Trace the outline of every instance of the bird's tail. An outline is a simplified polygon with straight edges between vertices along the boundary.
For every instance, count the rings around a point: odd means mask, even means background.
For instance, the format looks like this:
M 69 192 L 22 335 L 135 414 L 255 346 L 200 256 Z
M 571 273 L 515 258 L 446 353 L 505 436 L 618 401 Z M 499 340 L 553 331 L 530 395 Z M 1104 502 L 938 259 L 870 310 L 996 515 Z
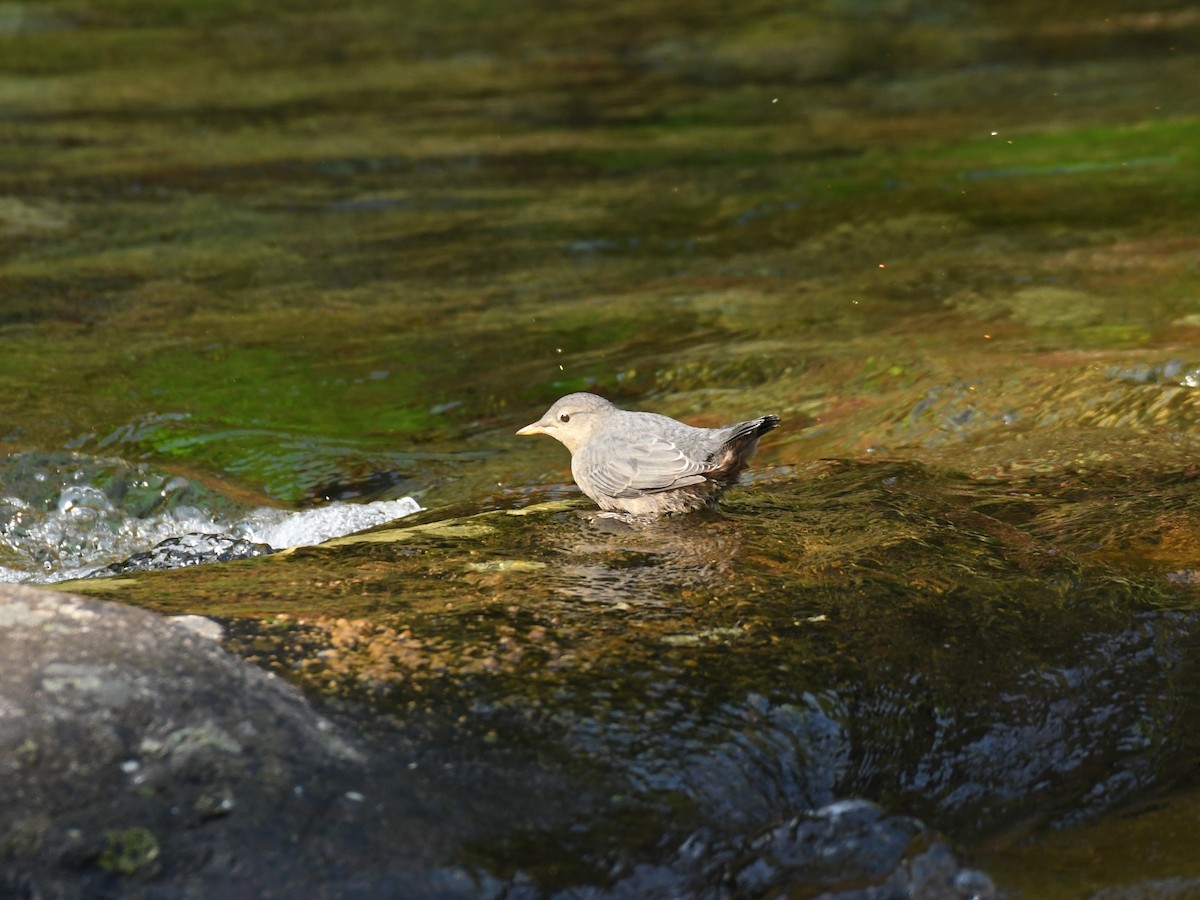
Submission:
M 778 415 L 770 414 L 758 419 L 754 431 L 757 436 L 761 436 L 779 426 L 781 420 Z
M 781 424 L 779 416 L 772 414 L 731 426 L 732 432 L 727 440 L 735 440 L 749 436 L 760 437 Z

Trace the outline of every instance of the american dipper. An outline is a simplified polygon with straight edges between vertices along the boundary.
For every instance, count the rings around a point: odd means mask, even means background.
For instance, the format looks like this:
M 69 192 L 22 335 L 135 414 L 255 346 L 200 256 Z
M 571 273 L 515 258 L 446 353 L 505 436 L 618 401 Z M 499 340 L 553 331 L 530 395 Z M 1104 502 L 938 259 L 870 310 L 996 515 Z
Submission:
M 779 416 L 771 415 L 718 428 L 697 428 L 655 413 L 623 411 L 598 395 L 582 392 L 561 397 L 539 420 L 516 431 L 517 435 L 546 434 L 562 442 L 572 454 L 572 472 L 578 487 L 604 510 L 648 518 L 716 506 L 718 496 L 735 481 L 757 449 L 759 438 L 779 424 Z

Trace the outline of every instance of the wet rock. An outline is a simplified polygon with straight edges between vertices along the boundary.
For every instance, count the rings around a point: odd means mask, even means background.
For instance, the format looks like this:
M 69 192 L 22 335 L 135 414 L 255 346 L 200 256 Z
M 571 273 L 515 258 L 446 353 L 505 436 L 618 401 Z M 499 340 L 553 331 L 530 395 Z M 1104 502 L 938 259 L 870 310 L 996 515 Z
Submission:
M 93 576 L 104 576 L 141 571 L 159 571 L 212 562 L 221 562 L 258 557 L 276 552 L 271 546 L 225 535 L 193 533 L 164 540 L 148 551 L 135 554 L 122 562 L 113 564 L 96 572 Z
M 894 897 L 918 897 L 927 900 L 991 900 L 997 893 L 987 874 L 961 867 L 946 843 L 915 819 L 891 815 L 866 801 L 843 801 L 791 818 L 743 841 L 721 841 L 706 831 L 697 832 L 680 846 L 673 860 L 662 866 L 641 866 L 608 889 L 568 890 L 557 896 L 559 900 L 601 900 L 605 898 L 703 898 L 707 900 L 759 896 L 791 896 L 792 890 L 833 900 L 881 900 Z
M 921 823 L 862 801 L 838 802 L 780 819 L 769 801 L 744 808 L 742 816 L 724 817 L 742 783 L 712 786 L 700 816 L 655 813 L 650 825 L 662 839 L 640 848 L 635 840 L 609 857 L 590 843 L 556 846 L 553 836 L 584 834 L 611 815 L 613 802 L 634 808 L 648 778 L 656 796 L 696 794 L 697 786 L 762 764 L 774 751 L 752 735 L 708 760 L 691 760 L 674 783 L 666 765 L 604 765 L 583 733 L 554 735 L 500 707 L 464 713 L 411 714 L 348 742 L 289 685 L 229 655 L 210 639 L 144 610 L 14 586 L 0 592 L 0 658 L 20 661 L 0 671 L 0 888 L 3 896 L 174 898 L 184 896 L 426 897 L 735 897 L 808 884 L 840 898 L 891 896 L 898 891 L 931 898 L 965 898 L 954 884 L 987 880 L 961 867 L 946 845 Z M 799 735 L 815 752 L 828 750 L 828 723 L 816 708 L 771 710 L 759 699 L 763 721 Z M 829 778 L 790 793 L 784 805 L 802 807 L 834 789 Z M 566 860 L 575 867 L 569 879 L 547 874 Z M 473 869 L 454 864 L 468 849 L 479 864 Z M 800 761 L 784 753 L 780 764 L 789 769 Z M 511 851 L 533 840 L 536 852 Z
M 202 616 L 187 614 L 168 617 L 168 621 L 175 625 L 189 630 L 194 633 L 218 642 L 224 638 L 225 630 L 221 624 L 212 619 Z
M 311 709 L 295 688 L 221 650 L 214 642 L 140 609 L 7 585 L 0 596 L 0 702 L 0 894 L 4 896 L 100 897 L 258 896 L 268 888 L 280 896 L 354 896 L 354 863 L 411 885 L 425 884 L 408 869 L 423 843 L 419 836 L 398 835 L 385 853 L 363 835 L 379 831 L 378 817 L 364 829 L 362 804 L 345 800 L 352 787 L 364 788 L 364 755 Z M 392 790 L 392 805 L 405 802 Z
M 1186 388 L 1195 388 L 1200 385 L 1200 366 L 1177 358 L 1160 364 L 1140 363 L 1130 366 L 1111 365 L 1105 373 L 1110 379 L 1138 384 L 1176 385 Z

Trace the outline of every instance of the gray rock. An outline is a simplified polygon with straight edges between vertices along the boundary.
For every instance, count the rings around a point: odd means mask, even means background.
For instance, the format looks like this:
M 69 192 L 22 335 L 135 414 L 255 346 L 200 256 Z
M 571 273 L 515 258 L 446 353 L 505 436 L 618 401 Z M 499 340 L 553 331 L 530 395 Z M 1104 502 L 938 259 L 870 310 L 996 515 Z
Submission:
M 145 610 L 12 585 L 0 585 L 0 828 L 0 896 L 74 898 L 105 896 L 137 897 L 278 896 L 354 896 L 354 879 L 344 865 L 367 867 L 386 859 L 385 875 L 421 895 L 420 880 L 404 875 L 423 842 L 400 827 L 386 848 L 369 837 L 380 832 L 376 808 L 347 797 L 373 794 L 363 753 L 314 712 L 296 688 L 224 651 L 213 641 Z M 407 800 L 394 783 L 390 789 L 393 811 Z M 427 872 L 436 868 L 427 854 L 420 865 Z
M 93 573 L 93 577 L 105 577 L 115 574 L 125 574 L 143 571 L 160 571 L 213 562 L 225 562 L 273 554 L 277 551 L 269 545 L 220 534 L 191 533 L 163 540 L 148 551 L 137 553 L 120 562 L 112 564 Z
M 225 630 L 221 624 L 207 617 L 190 614 L 169 616 L 167 621 L 174 625 L 185 629 L 214 641 L 224 640 Z
M 544 860 L 573 860 L 579 867 L 562 898 L 691 897 L 716 900 L 816 884 L 837 898 L 988 896 L 986 876 L 965 875 L 946 844 L 919 822 L 857 801 L 828 804 L 846 760 L 839 758 L 837 726 L 816 707 L 771 706 L 764 698 L 732 711 L 732 734 L 718 721 L 701 754 L 665 734 L 658 750 L 642 731 L 627 736 L 646 751 L 621 764 L 619 724 L 586 720 L 514 718 L 507 704 L 415 711 L 363 721 L 352 742 L 318 714 L 295 688 L 224 651 L 215 641 L 145 610 L 23 587 L 0 585 L 0 873 L 0 897 L 147 900 L 220 897 L 389 898 L 545 897 L 556 888 L 537 882 Z M 557 845 L 557 838 L 609 820 L 614 796 L 653 817 L 663 812 L 636 799 L 648 786 L 655 797 L 672 796 L 693 813 L 663 818 L 657 849 L 619 850 L 598 860 L 586 845 Z M 515 860 L 512 850 L 544 834 L 545 849 Z M 821 760 L 826 776 L 806 779 L 807 753 Z M 331 705 L 330 714 L 352 719 L 365 711 Z

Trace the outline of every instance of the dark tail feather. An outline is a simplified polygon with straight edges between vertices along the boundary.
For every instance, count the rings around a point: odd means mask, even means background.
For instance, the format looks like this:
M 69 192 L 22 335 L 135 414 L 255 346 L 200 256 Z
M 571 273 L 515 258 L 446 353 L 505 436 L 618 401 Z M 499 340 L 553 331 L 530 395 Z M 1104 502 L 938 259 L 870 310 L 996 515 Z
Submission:
M 735 429 L 727 440 L 733 441 L 750 436 L 760 437 L 781 424 L 779 416 L 772 414 L 744 422 L 731 427 Z
M 757 436 L 761 436 L 779 426 L 781 420 L 779 416 L 772 414 L 761 417 L 754 424 L 754 432 Z
M 720 450 L 709 456 L 710 462 L 714 463 L 713 468 L 704 473 L 705 477 L 725 487 L 733 484 L 750 459 L 755 454 L 759 438 L 780 424 L 780 418 L 774 414 L 730 426 Z

